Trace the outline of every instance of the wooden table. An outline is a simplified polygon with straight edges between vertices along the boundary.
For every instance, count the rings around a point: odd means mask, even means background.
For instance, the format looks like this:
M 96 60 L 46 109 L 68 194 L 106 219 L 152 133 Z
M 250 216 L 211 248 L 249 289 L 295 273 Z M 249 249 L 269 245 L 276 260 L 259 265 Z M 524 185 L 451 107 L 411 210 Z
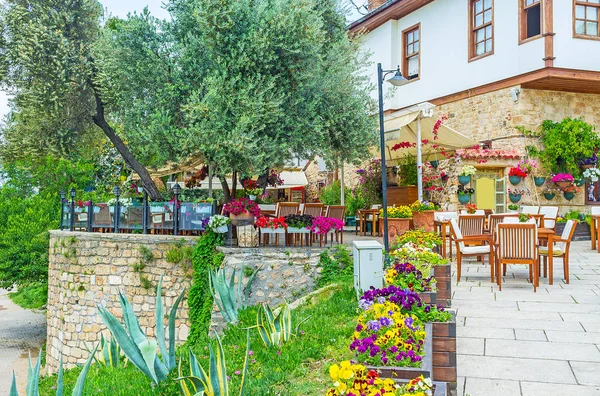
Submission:
M 443 258 L 447 258 L 446 240 L 449 239 L 449 250 L 451 260 L 452 258 L 452 244 L 451 235 L 447 235 L 446 229 L 450 227 L 450 220 L 434 220 L 434 229 L 441 234 L 442 241 L 441 250 L 441 254 Z
M 538 235 L 538 239 L 547 240 L 548 254 L 548 260 L 549 274 L 548 278 L 549 280 L 549 285 L 553 285 L 553 237 L 555 233 L 553 229 L 547 228 L 537 228 Z M 545 272 L 543 276 L 548 276 Z
M 372 224 L 371 235 L 373 236 L 376 227 L 377 217 L 379 213 L 379 209 L 365 209 L 357 211 L 357 216 L 359 220 L 359 225 L 360 235 L 363 236 L 367 234 L 363 229 L 363 221 L 366 224 L 368 220 L 367 219 L 369 215 L 372 215 Z
M 599 254 L 600 252 L 600 232 L 597 231 L 600 230 L 600 225 L 599 227 L 598 220 L 600 219 L 600 215 L 591 215 L 591 242 L 592 250 L 596 250 L 597 247 Z

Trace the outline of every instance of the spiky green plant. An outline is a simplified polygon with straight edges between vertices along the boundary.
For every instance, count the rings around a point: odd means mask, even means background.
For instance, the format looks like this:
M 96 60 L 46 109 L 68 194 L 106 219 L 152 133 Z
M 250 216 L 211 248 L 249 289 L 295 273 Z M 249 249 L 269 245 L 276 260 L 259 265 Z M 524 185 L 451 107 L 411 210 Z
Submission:
M 119 297 L 125 326 L 107 309 L 98 304 L 98 309 L 104 323 L 112 334 L 112 339 L 116 341 L 127 358 L 143 373 L 156 384 L 166 379 L 170 370 L 176 367 L 175 356 L 175 324 L 177 309 L 184 295 L 185 290 L 181 292 L 171 309 L 168 319 L 169 350 L 167 349 L 165 339 L 165 331 L 163 323 L 164 315 L 162 300 L 162 275 L 157 286 L 155 315 L 156 321 L 156 340 L 149 340 L 142 331 L 137 318 L 130 303 L 124 294 L 119 291 Z M 156 352 L 159 348 L 161 356 Z
M 248 277 L 248 280 L 245 286 L 243 286 L 242 277 L 242 269 L 238 270 L 234 268 L 230 276 L 229 280 L 227 280 L 227 273 L 226 269 L 211 270 L 209 274 L 209 290 L 223 317 L 229 323 L 237 323 L 239 310 L 246 307 L 249 295 L 251 283 L 259 269 L 254 270 L 252 274 Z M 238 279 L 237 286 L 235 283 L 236 274 Z
M 310 318 L 306 318 L 299 322 L 292 333 L 292 322 L 291 311 L 287 303 L 285 302 L 276 316 L 267 304 L 263 304 L 258 310 L 257 315 L 257 325 L 252 327 L 256 327 L 263 342 L 267 347 L 278 346 L 289 340 L 293 336 L 298 332 L 300 325 Z
M 97 356 L 95 359 L 96 363 L 103 365 L 107 367 L 119 367 L 122 365 L 121 354 L 121 349 L 117 342 L 110 338 L 104 338 L 103 334 L 101 334 L 99 359 Z
M 29 357 L 28 378 L 26 388 L 26 396 L 39 396 L 39 378 L 41 358 L 41 349 L 35 367 L 32 366 L 31 357 L 30 355 Z M 84 384 L 88 371 L 99 345 L 98 343 L 91 353 L 78 377 L 71 396 L 82 396 Z M 59 367 L 56 391 L 56 396 L 63 396 L 64 388 L 62 354 L 59 363 Z M 13 373 L 11 388 L 10 387 L 9 396 L 18 396 L 15 374 Z
M 176 380 L 180 382 L 182 392 L 184 396 L 229 396 L 227 373 L 224 353 L 220 338 L 216 336 L 218 347 L 216 356 L 211 345 L 209 343 L 209 370 L 208 374 L 199 363 L 195 355 L 190 350 L 189 355 L 190 375 L 186 376 L 182 376 L 182 362 L 180 359 L 178 368 L 179 376 Z M 243 396 L 248 364 L 248 355 L 250 343 L 249 329 L 248 331 L 245 358 L 242 374 L 239 396 Z

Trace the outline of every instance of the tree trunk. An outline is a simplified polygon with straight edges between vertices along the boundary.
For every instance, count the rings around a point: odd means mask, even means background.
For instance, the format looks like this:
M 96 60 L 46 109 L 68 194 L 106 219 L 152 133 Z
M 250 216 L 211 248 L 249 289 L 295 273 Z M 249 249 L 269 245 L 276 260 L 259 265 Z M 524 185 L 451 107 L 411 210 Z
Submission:
M 123 141 L 116 133 L 112 127 L 108 123 L 105 118 L 104 111 L 104 103 L 96 91 L 94 93 L 96 104 L 96 113 L 92 118 L 95 124 L 100 127 L 124 159 L 125 163 L 139 175 L 143 186 L 152 200 L 160 200 L 161 196 L 159 191 L 146 168 L 136 159 Z
M 233 171 L 232 176 L 232 193 L 231 195 L 232 199 L 236 199 L 237 195 L 237 171 Z
M 224 195 L 225 204 L 231 201 L 231 195 L 227 181 L 224 176 L 218 176 L 221 183 Z

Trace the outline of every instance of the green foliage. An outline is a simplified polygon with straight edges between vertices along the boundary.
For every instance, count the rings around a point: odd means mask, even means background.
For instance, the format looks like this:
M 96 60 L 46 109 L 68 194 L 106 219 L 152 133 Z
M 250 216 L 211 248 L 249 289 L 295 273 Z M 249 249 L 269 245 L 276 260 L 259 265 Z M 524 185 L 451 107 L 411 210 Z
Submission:
M 356 190 L 347 195 L 345 199 L 346 211 L 346 215 L 355 216 L 358 210 L 365 209 L 366 207 L 366 201 L 362 195 L 361 190 Z
M 211 345 L 209 343 L 209 365 L 210 369 L 208 373 L 201 366 L 192 351 L 189 352 L 190 368 L 190 376 L 183 376 L 181 369 L 182 365 L 180 360 L 178 372 L 181 386 L 184 396 L 191 396 L 199 395 L 212 396 L 229 396 L 229 388 L 228 384 L 229 380 L 226 367 L 225 356 L 220 338 L 216 335 L 218 348 L 216 357 Z M 248 330 L 247 334 L 245 359 L 243 368 L 241 372 L 241 379 L 239 395 L 244 396 L 244 391 L 245 379 L 247 375 L 248 361 L 248 353 L 250 349 L 250 334 Z
M 254 270 L 250 276 L 245 286 L 243 286 L 242 277 L 242 270 L 238 270 L 234 268 L 231 272 L 229 282 L 226 277 L 226 269 L 209 270 L 209 289 L 212 297 L 219 308 L 220 312 L 227 323 L 237 323 L 238 319 L 238 311 L 243 308 L 247 307 L 247 303 L 250 289 L 253 280 L 259 269 Z M 235 283 L 236 276 L 238 280 L 237 285 Z
M 339 180 L 337 180 L 332 183 L 322 188 L 322 189 L 319 195 L 320 202 L 326 205 L 341 205 L 341 184 Z M 349 189 L 345 188 L 345 200 L 347 200 L 350 195 Z
M 184 244 L 184 239 L 178 241 L 175 246 L 170 249 L 166 252 L 166 260 L 167 262 L 180 265 L 187 271 L 190 267 L 193 254 L 193 247 Z
M 555 122 L 548 120 L 544 121 L 537 132 L 528 131 L 523 128 L 519 128 L 523 133 L 538 138 L 543 147 L 529 146 L 527 148 L 530 155 L 539 159 L 543 168 L 550 170 L 553 173 L 568 173 L 579 176 L 580 172 L 578 164 L 579 160 L 591 157 L 594 153 L 596 149 L 600 147 L 600 138 L 592 125 L 580 119 L 566 118 L 559 122 Z
M 46 282 L 42 282 L 40 283 L 32 283 L 19 287 L 17 291 L 9 293 L 9 296 L 14 303 L 25 309 L 39 309 L 47 304 L 48 296 L 48 286 Z
M 184 295 L 184 290 L 175 301 L 168 317 L 168 330 L 169 348 L 167 349 L 165 339 L 163 306 L 162 301 L 162 275 L 156 290 L 156 309 L 155 313 L 156 325 L 156 340 L 149 340 L 142 331 L 131 305 L 125 295 L 119 292 L 120 303 L 125 326 L 121 324 L 112 313 L 102 306 L 98 305 L 99 314 L 111 333 L 114 341 L 118 344 L 127 358 L 143 373 L 156 384 L 166 379 L 170 370 L 175 367 L 175 324 L 177 309 Z M 160 349 L 161 357 L 157 356 L 157 349 Z
M 288 341 L 293 337 L 297 335 L 301 324 L 310 318 L 302 319 L 297 325 L 295 329 L 292 328 L 292 319 L 291 310 L 286 302 L 281 306 L 279 312 L 276 316 L 268 305 L 269 304 L 262 304 L 257 313 L 257 323 L 255 327 L 257 328 L 259 335 L 265 346 L 270 347 L 279 347 L 284 343 Z
M 346 245 L 339 245 L 334 247 L 332 251 L 328 249 L 322 252 L 320 256 L 319 265 L 322 269 L 320 276 L 317 281 L 317 285 L 321 287 L 330 283 L 341 281 L 347 281 L 352 279 L 354 273 L 353 260 Z
M 418 177 L 418 170 L 415 158 L 407 154 L 406 153 L 398 163 L 398 174 L 400 177 L 399 186 L 412 186 L 417 185 Z
M 111 339 L 105 339 L 103 334 L 101 334 L 100 347 L 100 358 L 95 357 L 95 362 L 99 364 L 103 365 L 107 367 L 124 367 L 121 357 L 121 348 L 115 340 Z
M 197 345 L 205 345 L 208 340 L 208 333 L 210 324 L 210 320 L 214 305 L 214 301 L 210 292 L 209 283 L 209 275 L 210 271 L 220 267 L 225 255 L 215 249 L 223 243 L 223 235 L 208 231 L 199 239 L 192 256 L 193 277 L 188 299 L 189 314 L 191 325 L 190 332 L 187 343 L 192 346 Z
M 154 260 L 154 256 L 152 250 L 145 246 L 141 246 L 139 247 L 139 251 L 141 258 L 141 260 L 145 263 L 149 263 L 153 261 Z

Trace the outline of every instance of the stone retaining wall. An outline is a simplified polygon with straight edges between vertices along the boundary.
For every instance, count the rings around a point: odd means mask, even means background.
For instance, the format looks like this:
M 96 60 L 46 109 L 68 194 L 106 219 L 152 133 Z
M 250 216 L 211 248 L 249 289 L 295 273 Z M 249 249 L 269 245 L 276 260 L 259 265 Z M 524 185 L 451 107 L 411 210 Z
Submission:
M 189 290 L 191 275 L 190 262 L 169 263 L 166 258 L 167 252 L 181 244 L 190 246 L 195 244 L 195 238 L 153 235 L 111 234 L 59 231 L 50 231 L 50 238 L 47 319 L 47 349 L 46 356 L 48 372 L 56 372 L 61 352 L 65 367 L 71 367 L 86 360 L 88 353 L 100 339 L 100 334 L 110 335 L 97 312 L 97 304 L 105 305 L 118 319 L 122 318 L 118 296 L 119 290 L 126 294 L 139 320 L 142 330 L 150 337 L 154 337 L 155 323 L 154 315 L 156 298 L 155 293 L 157 282 L 163 275 L 163 303 L 168 311 L 183 289 Z M 225 268 L 260 268 L 250 289 L 250 304 L 268 303 L 273 306 L 285 300 L 292 301 L 314 289 L 316 276 L 321 271 L 317 267 L 321 250 L 302 248 L 219 248 L 225 255 Z M 177 330 L 177 341 L 185 341 L 189 332 L 188 299 L 184 299 L 178 313 Z M 220 328 L 223 323 L 220 313 L 213 311 L 213 327 Z M 149 261 L 144 259 L 144 247 L 152 252 L 153 259 Z M 139 270 L 140 261 L 146 266 Z

